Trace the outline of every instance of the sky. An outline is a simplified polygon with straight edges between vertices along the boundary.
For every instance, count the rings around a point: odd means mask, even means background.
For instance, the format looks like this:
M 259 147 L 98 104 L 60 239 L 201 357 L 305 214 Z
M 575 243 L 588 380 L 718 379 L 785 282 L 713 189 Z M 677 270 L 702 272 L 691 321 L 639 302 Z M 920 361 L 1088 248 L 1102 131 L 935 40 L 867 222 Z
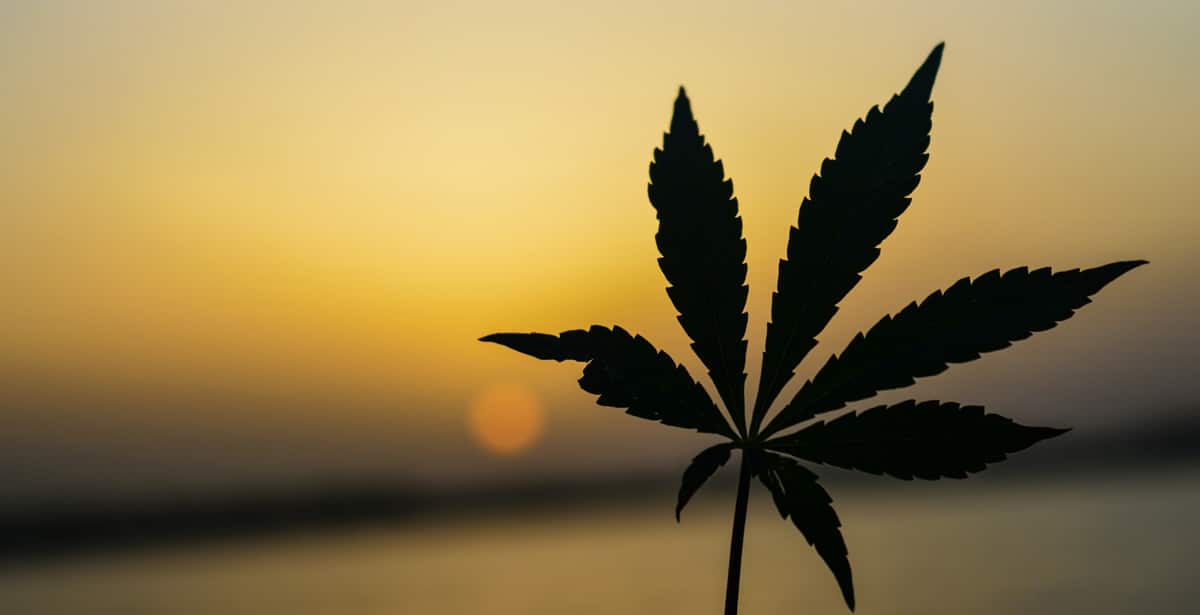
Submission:
M 961 277 L 1024 265 L 1072 268 L 1140 257 L 1152 262 L 1101 291 L 1093 305 L 1050 332 L 880 399 L 933 398 L 979 404 L 1027 423 L 1087 427 L 1138 423 L 1196 401 L 1200 362 L 1200 261 L 1195 248 L 1200 222 L 1200 147 L 1198 6 L 1193 2 L 991 3 L 615 2 L 408 2 L 168 3 L 12 2 L 0 6 L 0 135 L 0 458 L 14 500 L 381 479 L 440 484 L 469 484 L 684 464 L 707 440 L 600 408 L 575 386 L 580 366 L 541 363 L 476 339 L 493 331 L 547 331 L 615 323 L 646 336 L 701 378 L 655 263 L 655 217 L 646 197 L 648 162 L 666 129 L 676 88 L 686 85 L 700 125 L 734 182 L 749 247 L 749 366 L 754 384 L 778 261 L 809 179 L 855 119 L 899 89 L 936 42 L 948 45 L 936 85 L 931 159 L 910 208 L 783 397 L 859 330 Z M 513 433 L 487 434 L 495 402 L 532 422 Z

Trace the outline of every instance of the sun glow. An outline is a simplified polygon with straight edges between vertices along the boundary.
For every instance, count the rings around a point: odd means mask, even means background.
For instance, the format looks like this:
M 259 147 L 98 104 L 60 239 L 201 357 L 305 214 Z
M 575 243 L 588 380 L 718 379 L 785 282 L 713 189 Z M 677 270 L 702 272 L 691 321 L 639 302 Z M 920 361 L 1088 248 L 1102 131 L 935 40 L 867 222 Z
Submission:
M 471 402 L 468 417 L 468 426 L 475 439 L 485 450 L 498 455 L 514 455 L 525 451 L 538 440 L 544 429 L 544 419 L 541 405 L 536 395 L 525 386 L 514 384 L 497 384 L 486 387 Z

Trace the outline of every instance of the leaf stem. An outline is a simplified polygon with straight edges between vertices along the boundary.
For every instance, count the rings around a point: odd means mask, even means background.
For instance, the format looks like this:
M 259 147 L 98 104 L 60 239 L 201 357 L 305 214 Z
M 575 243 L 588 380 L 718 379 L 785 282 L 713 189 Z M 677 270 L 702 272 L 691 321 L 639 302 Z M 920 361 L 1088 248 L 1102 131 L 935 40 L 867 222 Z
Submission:
M 746 517 L 748 506 L 750 475 L 750 466 L 746 458 L 747 453 L 743 449 L 740 467 L 740 471 L 731 539 L 729 563 L 725 607 L 725 615 L 737 615 L 741 567 Z

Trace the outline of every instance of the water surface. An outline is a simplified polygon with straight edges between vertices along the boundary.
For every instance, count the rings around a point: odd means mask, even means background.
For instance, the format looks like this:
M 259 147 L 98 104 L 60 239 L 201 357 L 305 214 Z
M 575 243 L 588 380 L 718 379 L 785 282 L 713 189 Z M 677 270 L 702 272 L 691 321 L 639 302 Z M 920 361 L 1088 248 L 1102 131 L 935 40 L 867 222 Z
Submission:
M 732 497 L 715 490 L 702 494 L 676 526 L 668 498 L 635 508 L 567 509 L 514 518 L 479 518 L 123 554 L 0 571 L 0 611 L 7 613 L 199 614 L 298 615 L 439 613 L 612 615 L 721 612 Z M 1200 551 L 1198 474 L 1190 471 L 1148 481 L 1093 479 L 1022 486 L 973 485 L 953 482 L 903 484 L 885 490 L 833 489 L 854 567 L 860 614 L 1180 614 L 1197 612 L 1200 596 L 1194 559 Z M 777 517 L 766 498 L 752 500 L 743 585 L 743 613 L 845 613 L 835 583 L 797 531 Z

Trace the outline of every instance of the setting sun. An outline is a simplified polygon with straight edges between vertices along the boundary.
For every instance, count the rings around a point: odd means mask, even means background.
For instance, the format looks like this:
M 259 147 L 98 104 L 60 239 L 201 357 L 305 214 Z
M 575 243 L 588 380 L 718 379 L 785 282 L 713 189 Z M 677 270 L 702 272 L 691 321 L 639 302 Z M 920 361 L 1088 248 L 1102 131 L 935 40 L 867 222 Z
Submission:
M 471 402 L 468 418 L 469 428 L 476 441 L 487 451 L 501 455 L 517 454 L 529 448 L 541 435 L 544 425 L 542 409 L 536 395 L 525 386 L 513 384 L 494 384 L 483 389 Z

